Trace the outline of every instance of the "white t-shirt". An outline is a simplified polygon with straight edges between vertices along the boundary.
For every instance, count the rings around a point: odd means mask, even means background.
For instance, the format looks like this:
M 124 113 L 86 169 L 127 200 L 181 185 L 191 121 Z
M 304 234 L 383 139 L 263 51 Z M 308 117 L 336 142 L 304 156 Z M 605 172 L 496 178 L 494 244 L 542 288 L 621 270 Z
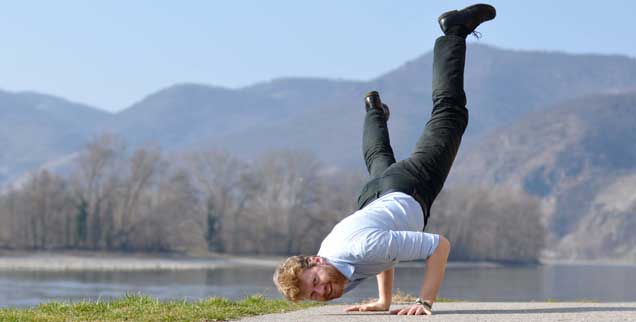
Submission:
M 425 259 L 432 255 L 439 243 L 439 235 L 422 232 L 424 225 L 423 213 L 420 204 L 410 195 L 400 192 L 393 192 L 380 197 L 360 210 L 345 218 L 338 223 L 322 242 L 318 255 L 325 258 L 350 280 L 344 292 L 351 290 L 367 277 L 374 276 L 392 267 L 400 261 Z

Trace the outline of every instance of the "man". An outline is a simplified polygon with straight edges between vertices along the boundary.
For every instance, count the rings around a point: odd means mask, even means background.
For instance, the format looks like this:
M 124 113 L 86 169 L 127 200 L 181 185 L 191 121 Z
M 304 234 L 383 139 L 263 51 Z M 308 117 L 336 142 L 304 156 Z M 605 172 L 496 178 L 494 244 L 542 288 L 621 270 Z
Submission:
M 359 210 L 339 222 L 322 243 L 317 256 L 292 256 L 278 267 L 274 275 L 274 282 L 281 293 L 292 301 L 305 300 L 328 301 L 339 297 L 359 284 L 362 280 L 375 275 L 378 283 L 379 297 L 377 302 L 349 307 L 346 311 L 375 311 L 388 310 L 391 303 L 394 273 L 394 265 L 400 261 L 426 259 L 426 270 L 419 298 L 410 306 L 392 311 L 392 313 L 414 315 L 432 315 L 432 307 L 444 277 L 446 263 L 450 250 L 450 242 L 442 236 L 423 232 L 432 203 L 440 191 L 453 163 L 468 120 L 463 82 L 466 45 L 465 39 L 478 25 L 495 17 L 496 9 L 489 5 L 479 4 L 462 9 L 446 12 L 439 17 L 438 22 L 445 35 L 436 40 L 434 52 L 432 96 L 434 110 L 411 156 L 397 163 L 390 145 L 387 123 L 390 109 L 381 102 L 378 92 L 371 92 L 365 97 L 366 114 L 364 123 L 363 142 L 364 157 L 371 179 L 363 188 L 358 199 Z

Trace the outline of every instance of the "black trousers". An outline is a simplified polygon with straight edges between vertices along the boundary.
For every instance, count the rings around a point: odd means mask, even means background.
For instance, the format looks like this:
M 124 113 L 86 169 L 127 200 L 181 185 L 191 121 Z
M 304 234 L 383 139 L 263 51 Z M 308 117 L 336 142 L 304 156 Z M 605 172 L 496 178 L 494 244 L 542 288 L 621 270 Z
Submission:
M 426 124 L 423 133 L 417 142 L 413 153 L 406 159 L 396 162 L 391 146 L 386 122 L 381 111 L 372 109 L 366 113 L 363 132 L 363 151 L 365 162 L 371 178 L 362 189 L 358 198 L 358 206 L 360 210 L 374 200 L 387 193 L 399 191 L 412 195 L 422 206 L 426 226 L 432 204 L 442 188 L 456 155 L 468 121 L 468 113 L 463 85 L 466 45 L 464 38 L 456 36 L 442 36 L 436 40 L 434 51 L 432 91 L 433 107 L 430 120 Z

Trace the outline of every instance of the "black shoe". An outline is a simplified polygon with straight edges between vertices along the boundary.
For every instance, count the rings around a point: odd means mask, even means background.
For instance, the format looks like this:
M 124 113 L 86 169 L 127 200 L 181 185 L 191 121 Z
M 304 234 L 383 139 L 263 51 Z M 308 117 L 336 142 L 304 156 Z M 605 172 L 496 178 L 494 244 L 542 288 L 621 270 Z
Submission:
M 365 107 L 367 112 L 371 109 L 377 109 L 382 110 L 386 121 L 388 121 L 390 114 L 390 113 L 389 109 L 387 105 L 382 103 L 378 92 L 376 91 L 370 91 L 365 97 Z
M 496 10 L 493 6 L 485 4 L 475 4 L 460 10 L 455 10 L 446 12 L 439 16 L 438 21 L 441 29 L 446 35 L 451 34 L 459 35 L 464 37 L 471 33 L 474 33 L 477 26 L 486 21 L 494 19 L 496 15 Z

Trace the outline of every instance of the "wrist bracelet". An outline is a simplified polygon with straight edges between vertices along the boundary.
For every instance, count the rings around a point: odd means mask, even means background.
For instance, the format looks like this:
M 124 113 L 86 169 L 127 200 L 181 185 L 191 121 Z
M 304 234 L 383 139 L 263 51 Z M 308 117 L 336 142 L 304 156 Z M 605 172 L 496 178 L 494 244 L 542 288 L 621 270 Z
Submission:
M 428 310 L 432 312 L 432 304 L 430 304 L 427 302 L 426 302 L 420 298 L 417 298 L 415 302 L 415 304 L 419 304 L 425 306 Z

